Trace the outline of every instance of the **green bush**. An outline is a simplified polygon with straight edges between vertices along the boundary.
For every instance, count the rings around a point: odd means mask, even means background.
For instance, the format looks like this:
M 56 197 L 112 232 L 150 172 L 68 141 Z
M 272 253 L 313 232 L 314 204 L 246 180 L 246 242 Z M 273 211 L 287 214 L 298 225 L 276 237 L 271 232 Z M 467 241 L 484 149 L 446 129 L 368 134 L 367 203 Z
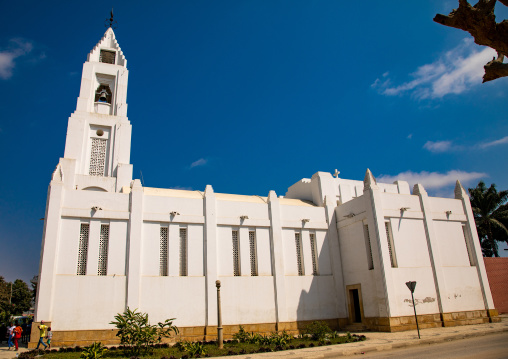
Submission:
M 80 358 L 87 359 L 96 359 L 101 358 L 108 349 L 104 347 L 102 343 L 100 342 L 95 342 L 92 344 L 84 348 L 80 356 Z
M 233 335 L 233 339 L 234 339 L 241 343 L 249 342 L 252 336 L 253 335 L 245 331 L 243 326 L 240 326 L 240 328 L 238 332 Z
M 326 323 L 327 322 L 319 321 L 314 321 L 305 328 L 305 334 L 307 334 L 311 336 L 313 340 L 322 340 L 325 338 L 326 334 L 331 332 L 331 330 L 329 327 Z
M 160 343 L 163 337 L 170 337 L 172 333 L 176 334 L 180 333 L 177 327 L 172 325 L 173 321 L 176 318 L 168 319 L 162 323 L 160 322 L 156 325 L 151 325 L 149 322 L 147 313 L 136 312 L 136 310 L 131 311 L 128 307 L 125 312 L 115 316 L 116 321 L 109 323 L 116 326 L 119 330 L 117 334 L 121 341 L 121 344 L 128 345 L 128 350 L 131 354 L 136 355 L 140 353 L 142 349 L 148 350 L 154 343 Z
M 198 342 L 181 341 L 177 343 L 176 342 L 175 346 L 178 350 L 187 352 L 188 353 L 190 357 L 205 356 L 207 352 L 203 344 L 204 343 Z

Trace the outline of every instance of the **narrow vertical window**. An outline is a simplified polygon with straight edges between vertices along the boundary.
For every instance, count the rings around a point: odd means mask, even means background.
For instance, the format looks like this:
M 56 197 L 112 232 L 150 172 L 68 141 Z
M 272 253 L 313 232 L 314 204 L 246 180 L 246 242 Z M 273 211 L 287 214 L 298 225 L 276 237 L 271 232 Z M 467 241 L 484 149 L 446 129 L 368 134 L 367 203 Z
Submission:
M 313 273 L 313 275 L 318 275 L 318 261 L 317 250 L 316 237 L 315 233 L 311 233 L 309 234 L 310 238 L 310 242 L 312 259 Z
M 395 253 L 393 241 L 393 236 L 390 222 L 385 222 L 386 235 L 388 244 L 389 253 L 391 262 L 391 267 L 396 269 L 397 265 L 396 257 Z
M 374 269 L 373 257 L 372 252 L 370 237 L 368 225 L 367 224 L 363 226 L 364 228 L 364 235 L 366 246 L 368 265 L 368 269 L 370 270 Z
M 252 276 L 256 276 L 258 275 L 257 268 L 257 261 L 256 244 L 256 240 L 255 231 L 249 231 L 249 237 L 250 255 L 251 275 Z
M 298 276 L 303 276 L 304 275 L 303 262 L 302 253 L 301 242 L 301 238 L 300 233 L 295 233 L 295 234 L 296 254 L 297 258 Z
M 239 253 L 239 241 L 238 234 L 239 234 L 238 230 L 233 230 L 232 233 L 233 256 L 233 270 L 234 276 L 240 276 L 240 272 Z
M 100 231 L 99 253 L 98 264 L 98 275 L 102 276 L 106 276 L 107 274 L 108 247 L 109 237 L 109 224 L 102 224 Z
M 91 138 L 92 142 L 91 147 L 90 163 L 89 170 L 89 175 L 94 176 L 104 176 L 105 174 L 106 157 L 107 139 L 99 138 Z
M 160 276 L 168 276 L 168 227 L 160 227 L 160 273 L 159 271 Z
M 79 246 L 78 252 L 77 275 L 86 275 L 87 255 L 88 250 L 89 232 L 89 223 L 81 223 L 80 229 Z
M 180 228 L 179 234 L 180 236 L 180 256 L 179 275 L 182 276 L 187 276 L 187 228 Z
M 471 245 L 472 243 L 470 239 L 469 233 L 467 229 L 466 225 L 463 225 L 462 228 L 466 246 L 467 251 L 469 259 L 470 265 L 471 266 L 475 266 L 475 261 L 473 256 L 473 252 L 471 249 Z

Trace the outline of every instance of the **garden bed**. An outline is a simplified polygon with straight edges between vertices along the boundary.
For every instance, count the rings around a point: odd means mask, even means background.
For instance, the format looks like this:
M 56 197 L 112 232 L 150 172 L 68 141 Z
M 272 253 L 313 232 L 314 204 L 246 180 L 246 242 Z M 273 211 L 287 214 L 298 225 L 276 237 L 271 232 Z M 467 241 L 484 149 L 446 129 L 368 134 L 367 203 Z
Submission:
M 142 351 L 138 354 L 133 354 L 131 348 L 122 346 L 116 347 L 109 347 L 107 351 L 102 355 L 102 358 L 144 358 L 177 359 L 213 357 L 259 353 L 272 352 L 339 344 L 361 341 L 366 339 L 365 335 L 328 333 L 325 338 L 316 340 L 310 336 L 288 337 L 286 343 L 283 343 L 284 339 L 280 340 L 281 334 L 274 333 L 270 336 L 263 337 L 261 336 L 257 337 L 265 338 L 265 342 L 245 341 L 234 340 L 224 341 L 224 349 L 219 349 L 215 341 L 205 342 L 190 343 L 190 347 L 186 348 L 185 344 L 179 344 L 172 346 L 165 344 L 156 344 Z M 31 358 L 40 355 L 48 359 L 65 359 L 63 358 L 76 359 L 80 357 L 85 348 L 76 347 L 74 348 L 65 348 L 24 352 L 19 358 Z

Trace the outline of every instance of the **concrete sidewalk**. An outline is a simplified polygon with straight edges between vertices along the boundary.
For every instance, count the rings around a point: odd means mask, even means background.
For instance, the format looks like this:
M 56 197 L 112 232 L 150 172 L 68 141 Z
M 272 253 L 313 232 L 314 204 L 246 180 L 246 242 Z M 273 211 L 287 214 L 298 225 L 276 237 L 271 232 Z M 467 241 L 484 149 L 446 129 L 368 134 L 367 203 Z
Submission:
M 280 358 L 301 359 L 330 358 L 388 350 L 400 348 L 405 348 L 425 344 L 429 344 L 480 336 L 503 332 L 508 332 L 508 314 L 500 316 L 501 322 L 495 323 L 450 327 L 433 328 L 420 330 L 421 339 L 418 339 L 417 330 L 394 333 L 370 332 L 359 333 L 366 335 L 367 340 L 360 342 L 311 348 L 268 353 L 252 354 L 233 356 L 227 356 L 227 358 L 244 359 L 252 358 L 255 359 Z
M 370 332 L 360 333 L 367 336 L 367 340 L 361 342 L 310 348 L 257 354 L 250 354 L 234 356 L 227 356 L 227 358 L 246 359 L 252 358 L 256 359 L 279 358 L 302 359 L 327 358 L 381 351 L 399 348 L 403 348 L 425 344 L 429 344 L 480 336 L 496 333 L 504 332 L 508 332 L 508 314 L 500 315 L 501 322 L 495 323 L 451 327 L 424 329 L 420 331 L 421 339 L 419 339 L 416 330 L 403 332 L 393 333 Z M 26 347 L 20 347 L 18 352 L 8 351 L 5 343 L 0 346 L 0 359 L 6 359 L 15 358 L 17 353 L 27 351 Z

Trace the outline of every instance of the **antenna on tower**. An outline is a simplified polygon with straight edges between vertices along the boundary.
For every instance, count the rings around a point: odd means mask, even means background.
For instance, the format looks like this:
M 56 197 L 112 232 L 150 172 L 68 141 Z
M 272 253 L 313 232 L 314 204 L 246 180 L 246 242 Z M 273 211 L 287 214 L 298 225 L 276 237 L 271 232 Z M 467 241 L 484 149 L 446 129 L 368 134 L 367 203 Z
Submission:
M 115 29 L 117 28 L 117 21 L 114 20 L 113 7 L 110 13 L 110 18 L 105 20 L 105 27 Z

